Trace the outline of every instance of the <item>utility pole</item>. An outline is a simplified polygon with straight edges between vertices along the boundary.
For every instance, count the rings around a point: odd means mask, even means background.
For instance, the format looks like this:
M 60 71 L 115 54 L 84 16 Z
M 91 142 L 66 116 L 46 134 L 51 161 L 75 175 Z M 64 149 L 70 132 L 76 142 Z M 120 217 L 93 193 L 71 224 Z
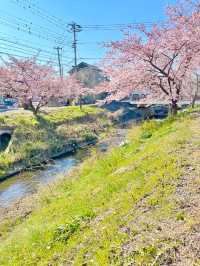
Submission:
M 59 70 L 60 76 L 62 79 L 63 75 L 63 70 L 61 62 L 61 57 L 62 47 L 55 47 L 54 49 L 58 50 L 57 51 L 58 60 Z
M 74 22 L 70 23 L 72 24 L 67 24 L 70 26 L 70 30 L 73 34 L 73 38 L 72 47 L 74 50 L 74 62 L 75 72 L 77 69 L 77 33 L 82 31 L 82 27 L 78 24 Z

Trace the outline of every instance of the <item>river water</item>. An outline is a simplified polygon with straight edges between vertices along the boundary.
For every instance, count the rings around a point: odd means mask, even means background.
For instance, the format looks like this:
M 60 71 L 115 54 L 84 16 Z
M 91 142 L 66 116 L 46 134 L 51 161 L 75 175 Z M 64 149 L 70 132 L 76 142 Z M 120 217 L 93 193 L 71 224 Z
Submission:
M 60 175 L 66 174 L 75 166 L 79 164 L 85 158 L 89 156 L 90 152 L 89 146 L 87 149 L 83 149 L 79 152 L 71 156 L 68 156 L 57 159 L 52 163 L 44 168 L 43 170 L 27 172 L 22 173 L 12 177 L 0 183 L 0 208 L 7 208 L 17 201 L 21 199 L 38 191 L 41 186 L 49 185 L 48 184 L 58 179 Z M 125 139 L 127 129 L 118 129 L 115 134 L 97 144 L 96 148 L 103 152 L 107 150 L 109 146 L 117 146 L 121 144 Z

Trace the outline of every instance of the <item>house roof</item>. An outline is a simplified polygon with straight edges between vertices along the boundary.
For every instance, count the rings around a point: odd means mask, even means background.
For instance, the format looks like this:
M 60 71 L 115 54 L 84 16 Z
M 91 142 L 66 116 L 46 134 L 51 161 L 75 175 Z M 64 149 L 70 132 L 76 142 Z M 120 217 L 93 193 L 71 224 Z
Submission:
M 97 67 L 93 65 L 83 62 L 79 63 L 76 68 L 74 65 L 73 68 L 68 72 L 71 74 L 72 74 L 76 71 L 77 72 L 81 71 L 82 69 L 86 69 L 86 68 L 97 71 L 101 72 L 101 70 Z

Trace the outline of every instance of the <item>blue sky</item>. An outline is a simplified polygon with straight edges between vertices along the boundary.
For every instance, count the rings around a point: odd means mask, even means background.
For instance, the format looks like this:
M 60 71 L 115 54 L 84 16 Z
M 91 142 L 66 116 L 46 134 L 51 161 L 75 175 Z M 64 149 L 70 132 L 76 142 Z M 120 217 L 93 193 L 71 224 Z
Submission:
M 103 55 L 104 51 L 98 43 L 105 41 L 121 39 L 122 35 L 119 29 L 115 30 L 106 30 L 86 29 L 83 25 L 96 25 L 125 24 L 139 22 L 154 22 L 165 20 L 165 8 L 167 5 L 175 2 L 175 0 L 72 0 L 18 0 L 1 0 L 0 11 L 0 52 L 10 53 L 21 56 L 25 56 L 38 53 L 37 49 L 42 50 L 39 55 L 41 62 L 49 58 L 56 64 L 57 62 L 55 46 L 61 45 L 64 49 L 63 56 L 63 61 L 66 69 L 73 65 L 73 55 L 71 46 L 72 34 L 67 31 L 67 23 L 74 21 L 83 26 L 83 31 L 77 35 L 80 43 L 78 47 L 78 56 L 81 58 L 91 58 L 89 59 L 79 59 L 79 61 L 85 61 L 91 63 L 97 62 Z

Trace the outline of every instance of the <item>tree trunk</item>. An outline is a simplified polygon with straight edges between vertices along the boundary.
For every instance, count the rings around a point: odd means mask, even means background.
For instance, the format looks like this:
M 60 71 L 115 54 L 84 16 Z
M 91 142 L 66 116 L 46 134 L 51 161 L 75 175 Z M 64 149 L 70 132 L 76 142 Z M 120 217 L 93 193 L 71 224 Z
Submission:
M 194 108 L 196 100 L 198 96 L 199 86 L 199 76 L 200 75 L 196 74 L 197 82 L 196 80 L 197 83 L 196 90 L 192 100 L 192 105 L 191 103 L 192 108 Z
M 192 104 L 191 105 L 193 109 L 195 107 L 196 97 L 197 99 L 197 94 L 195 94 L 192 100 Z
M 25 110 L 29 110 L 32 111 L 35 116 L 37 116 L 39 110 L 39 106 L 35 107 L 32 102 L 33 101 L 29 100 L 23 103 L 23 107 Z
M 82 96 L 80 96 L 79 99 L 80 106 L 80 110 L 82 110 Z
M 172 100 L 171 105 L 171 114 L 172 116 L 176 116 L 178 111 L 178 109 L 177 100 Z
M 22 106 L 24 110 L 30 110 L 31 108 L 29 103 L 28 102 L 24 102 L 23 104 L 22 102 Z
M 37 108 L 32 108 L 32 111 L 35 116 L 37 116 L 39 109 Z

